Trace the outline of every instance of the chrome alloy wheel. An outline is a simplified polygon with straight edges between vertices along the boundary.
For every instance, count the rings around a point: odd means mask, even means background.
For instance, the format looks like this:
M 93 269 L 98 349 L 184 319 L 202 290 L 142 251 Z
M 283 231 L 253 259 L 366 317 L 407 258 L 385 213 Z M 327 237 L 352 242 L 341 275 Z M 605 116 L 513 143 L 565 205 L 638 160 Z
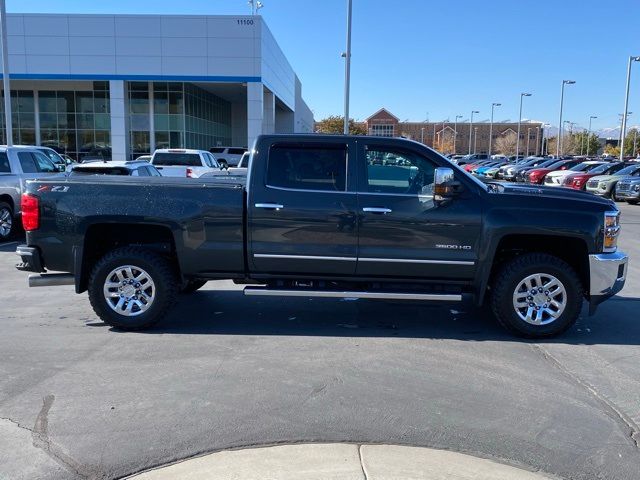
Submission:
M 567 305 L 567 294 L 564 285 L 557 278 L 552 275 L 544 273 L 537 273 L 526 277 L 520 282 L 514 291 L 513 296 L 513 306 L 518 316 L 527 323 L 534 325 L 546 325 L 551 323 L 558 319 L 564 311 Z
M 4 238 L 8 237 L 12 229 L 12 223 L 13 221 L 11 211 L 7 208 L 2 208 L 0 211 L 0 238 Z
M 103 289 L 104 297 L 110 308 L 119 314 L 125 316 L 136 316 L 141 314 L 148 310 L 154 301 L 156 293 L 156 289 L 153 281 L 150 275 L 145 271 L 139 267 L 130 265 L 125 265 L 113 269 L 106 277 Z

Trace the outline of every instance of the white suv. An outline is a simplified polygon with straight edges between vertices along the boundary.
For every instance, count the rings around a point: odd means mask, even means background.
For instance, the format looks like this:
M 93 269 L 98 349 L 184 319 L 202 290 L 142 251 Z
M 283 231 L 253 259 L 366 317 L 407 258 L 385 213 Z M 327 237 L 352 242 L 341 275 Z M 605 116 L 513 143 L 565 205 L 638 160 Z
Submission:
M 219 163 L 228 166 L 237 166 L 241 159 L 244 153 L 248 151 L 248 148 L 234 147 L 224 147 L 213 147 L 209 149 L 209 152 L 212 153 Z
M 198 178 L 206 173 L 212 175 L 228 175 L 225 167 L 219 164 L 212 154 L 204 150 L 182 149 L 159 149 L 154 152 L 150 163 L 160 170 L 163 176 L 176 177 Z

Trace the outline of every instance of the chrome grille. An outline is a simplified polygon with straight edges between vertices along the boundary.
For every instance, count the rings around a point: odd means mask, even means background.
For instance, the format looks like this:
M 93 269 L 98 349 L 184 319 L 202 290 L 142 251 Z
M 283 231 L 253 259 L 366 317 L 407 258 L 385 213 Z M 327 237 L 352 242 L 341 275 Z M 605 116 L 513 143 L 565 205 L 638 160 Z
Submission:
M 630 190 L 631 182 L 627 181 L 619 181 L 617 184 L 617 190 L 623 192 L 628 191 Z
M 587 183 L 587 187 L 597 188 L 598 186 L 598 180 L 589 180 Z

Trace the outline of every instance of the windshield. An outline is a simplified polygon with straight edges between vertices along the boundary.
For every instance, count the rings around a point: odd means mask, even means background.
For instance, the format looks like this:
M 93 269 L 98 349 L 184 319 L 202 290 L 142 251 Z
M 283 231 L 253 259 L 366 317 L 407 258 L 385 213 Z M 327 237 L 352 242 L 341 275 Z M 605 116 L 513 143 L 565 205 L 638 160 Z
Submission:
M 601 165 L 593 165 L 592 168 L 587 168 L 586 172 L 587 171 L 593 174 L 602 174 L 614 169 L 618 165 L 610 164 L 603 164 Z
M 601 164 L 595 164 L 587 163 L 583 162 L 569 169 L 571 171 L 575 172 L 586 171 L 591 167 L 595 167 Z
M 622 169 L 617 172 L 618 175 L 631 175 L 640 170 L 640 165 L 636 164 L 634 165 L 630 165 L 625 168 Z

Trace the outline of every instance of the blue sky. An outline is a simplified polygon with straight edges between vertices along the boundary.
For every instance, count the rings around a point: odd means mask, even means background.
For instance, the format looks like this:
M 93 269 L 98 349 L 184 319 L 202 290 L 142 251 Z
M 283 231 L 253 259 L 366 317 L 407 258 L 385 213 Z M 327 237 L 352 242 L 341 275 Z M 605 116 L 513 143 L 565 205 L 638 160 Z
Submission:
M 557 124 L 561 79 L 573 79 L 578 83 L 566 88 L 564 118 L 586 127 L 589 115 L 598 115 L 593 128 L 615 127 L 623 109 L 627 59 L 629 55 L 640 55 L 640 6 L 637 0 L 577 0 L 528 2 L 498 0 L 484 1 L 354 0 L 351 115 L 361 120 L 384 106 L 403 120 L 441 120 L 463 114 L 467 119 L 472 109 L 480 111 L 479 120 L 488 118 L 492 101 L 504 105 L 496 110 L 496 120 L 518 120 L 519 92 L 531 92 L 533 96 L 525 99 L 523 117 Z M 330 114 L 342 114 L 344 61 L 339 56 L 344 49 L 346 0 L 263 0 L 265 7 L 260 11 L 303 83 L 303 95 L 318 119 Z M 8 12 L 246 14 L 250 11 L 245 0 L 113 0 L 102 2 L 91 0 L 7 0 Z M 633 112 L 629 124 L 640 124 L 640 63 L 635 63 L 629 111 Z

